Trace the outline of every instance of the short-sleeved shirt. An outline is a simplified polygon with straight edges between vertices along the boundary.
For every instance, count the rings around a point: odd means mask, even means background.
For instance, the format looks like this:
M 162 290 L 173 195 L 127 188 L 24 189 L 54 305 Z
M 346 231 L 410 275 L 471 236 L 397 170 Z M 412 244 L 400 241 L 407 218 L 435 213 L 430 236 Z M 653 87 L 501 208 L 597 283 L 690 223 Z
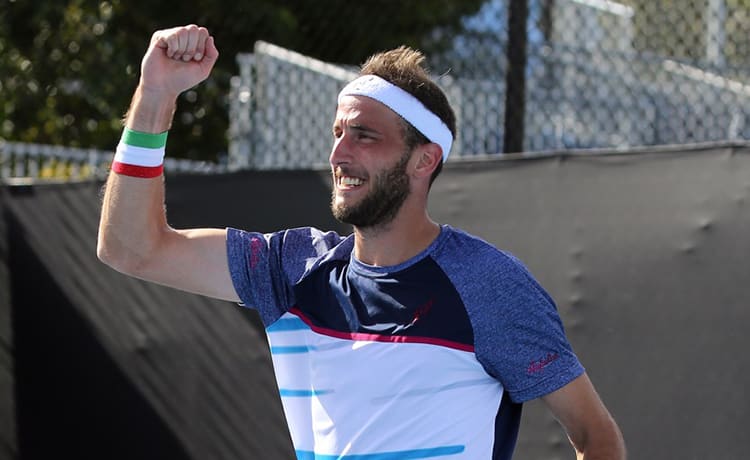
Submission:
M 227 247 L 231 277 L 242 304 L 258 310 L 266 329 L 281 399 L 298 459 L 332 460 L 336 459 L 383 460 L 436 458 L 457 459 L 510 459 L 517 437 L 522 403 L 557 390 L 585 372 L 566 339 L 554 302 L 517 258 L 466 232 L 443 225 L 439 236 L 423 252 L 401 264 L 388 267 L 371 266 L 361 262 L 353 254 L 354 238 L 307 227 L 266 234 L 229 229 Z

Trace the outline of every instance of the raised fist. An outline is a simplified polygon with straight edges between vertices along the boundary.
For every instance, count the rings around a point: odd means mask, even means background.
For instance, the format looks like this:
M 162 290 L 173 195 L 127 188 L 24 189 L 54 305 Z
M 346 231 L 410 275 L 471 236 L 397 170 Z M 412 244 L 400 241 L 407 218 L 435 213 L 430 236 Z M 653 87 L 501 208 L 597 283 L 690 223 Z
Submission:
M 210 73 L 219 55 L 213 39 L 206 28 L 193 25 L 178 27 L 156 31 L 153 35 L 148 49 L 141 64 L 141 87 L 151 92 L 158 92 L 168 96 L 173 97 L 205 80 Z

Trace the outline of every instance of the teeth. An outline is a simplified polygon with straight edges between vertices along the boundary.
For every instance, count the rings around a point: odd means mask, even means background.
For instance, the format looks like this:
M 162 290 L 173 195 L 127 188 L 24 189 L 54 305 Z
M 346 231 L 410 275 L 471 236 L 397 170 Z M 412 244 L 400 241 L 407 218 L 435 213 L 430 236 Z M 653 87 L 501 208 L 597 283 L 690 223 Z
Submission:
M 353 177 L 341 177 L 340 180 L 340 184 L 342 185 L 353 186 L 357 186 L 362 184 L 363 182 L 361 179 Z

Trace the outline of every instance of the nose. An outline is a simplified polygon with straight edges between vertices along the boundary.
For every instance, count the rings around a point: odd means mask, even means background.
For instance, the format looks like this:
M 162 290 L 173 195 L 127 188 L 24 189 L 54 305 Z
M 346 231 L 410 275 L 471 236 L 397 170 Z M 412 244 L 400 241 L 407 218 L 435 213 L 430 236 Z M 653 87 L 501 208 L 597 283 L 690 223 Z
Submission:
M 330 165 L 334 167 L 341 164 L 349 162 L 350 155 L 350 150 L 347 145 L 347 135 L 342 134 L 335 138 L 329 158 Z

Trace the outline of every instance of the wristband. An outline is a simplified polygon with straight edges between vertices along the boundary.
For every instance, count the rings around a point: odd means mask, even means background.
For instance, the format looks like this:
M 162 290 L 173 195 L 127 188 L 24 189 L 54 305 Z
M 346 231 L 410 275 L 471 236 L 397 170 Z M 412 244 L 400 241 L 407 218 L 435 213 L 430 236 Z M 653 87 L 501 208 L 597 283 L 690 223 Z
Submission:
M 160 176 L 163 171 L 163 163 L 167 136 L 167 132 L 156 134 L 135 131 L 126 127 L 117 147 L 111 169 L 116 173 L 129 176 L 143 178 L 152 178 Z

